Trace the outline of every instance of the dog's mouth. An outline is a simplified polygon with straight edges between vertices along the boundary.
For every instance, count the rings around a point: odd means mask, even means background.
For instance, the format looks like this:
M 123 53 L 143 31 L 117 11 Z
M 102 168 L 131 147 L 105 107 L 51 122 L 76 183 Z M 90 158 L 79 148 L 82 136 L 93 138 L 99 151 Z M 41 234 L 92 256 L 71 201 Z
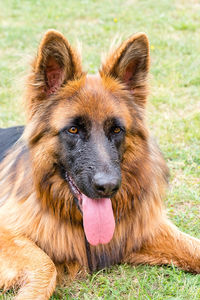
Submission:
M 72 178 L 67 174 L 66 173 L 66 178 L 68 182 L 73 195 L 75 198 L 75 200 L 76 204 L 81 212 L 82 213 L 83 213 L 82 204 L 82 194 L 81 192 L 75 184 Z
M 106 244 L 110 242 L 113 236 L 115 228 L 115 221 L 112 206 L 111 199 L 109 198 L 93 199 L 88 197 L 79 190 L 74 181 L 72 177 L 66 174 L 66 180 L 68 181 L 71 191 L 75 198 L 76 203 L 81 212 L 83 216 L 83 226 L 85 234 L 87 239 L 90 244 L 95 246 L 99 244 Z

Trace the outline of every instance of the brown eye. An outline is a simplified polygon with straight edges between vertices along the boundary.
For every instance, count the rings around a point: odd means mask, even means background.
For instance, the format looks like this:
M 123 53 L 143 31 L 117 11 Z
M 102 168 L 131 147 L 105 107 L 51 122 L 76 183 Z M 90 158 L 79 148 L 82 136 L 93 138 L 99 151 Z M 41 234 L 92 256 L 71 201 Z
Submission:
M 121 128 L 119 127 L 114 127 L 113 129 L 113 133 L 117 134 L 121 132 Z
M 72 126 L 72 127 L 68 129 L 68 132 L 72 134 L 77 134 L 78 132 L 78 128 L 74 126 Z

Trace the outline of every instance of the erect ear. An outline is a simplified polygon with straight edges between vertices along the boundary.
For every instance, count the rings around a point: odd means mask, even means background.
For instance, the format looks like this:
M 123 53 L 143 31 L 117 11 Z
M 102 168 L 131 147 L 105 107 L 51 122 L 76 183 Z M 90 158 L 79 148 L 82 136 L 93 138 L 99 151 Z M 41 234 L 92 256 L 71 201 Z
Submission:
M 126 87 L 133 95 L 135 100 L 140 106 L 144 106 L 146 101 L 147 89 L 147 77 L 149 69 L 149 60 L 150 62 L 149 53 L 149 44 L 147 36 L 143 33 L 139 33 L 130 37 L 129 39 L 122 43 L 120 47 L 109 55 L 108 56 L 100 71 L 100 74 L 113 77 L 118 79 L 124 83 Z
M 59 88 L 69 80 L 71 80 L 80 77 L 82 73 L 81 62 L 80 58 L 75 51 L 70 45 L 66 38 L 60 33 L 54 30 L 49 30 L 44 36 L 40 44 L 37 55 L 36 59 L 33 65 L 33 70 L 34 76 L 33 80 L 35 85 L 39 87 L 41 93 L 41 87 L 46 96 L 56 93 Z

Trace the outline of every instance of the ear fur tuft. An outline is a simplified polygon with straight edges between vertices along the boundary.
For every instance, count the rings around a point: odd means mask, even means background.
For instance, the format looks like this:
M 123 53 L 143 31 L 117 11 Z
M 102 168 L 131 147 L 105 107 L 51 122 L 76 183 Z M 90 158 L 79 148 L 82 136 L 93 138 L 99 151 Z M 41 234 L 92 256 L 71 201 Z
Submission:
M 48 30 L 44 36 L 41 42 L 39 47 L 38 52 L 34 66 L 35 80 L 41 82 L 43 86 L 47 96 L 48 96 L 54 93 L 65 83 L 70 80 L 80 77 L 82 73 L 81 61 L 80 58 L 76 52 L 71 46 L 67 40 L 62 34 L 55 30 Z
M 139 33 L 132 36 L 127 40 L 122 43 L 116 50 L 109 54 L 106 60 L 102 65 L 100 71 L 100 75 L 109 76 L 113 77 L 119 80 L 124 83 L 126 87 L 134 96 L 135 101 L 141 106 L 145 106 L 144 105 L 146 101 L 147 87 L 147 79 L 149 68 L 150 63 L 149 50 L 149 43 L 146 34 L 142 33 Z

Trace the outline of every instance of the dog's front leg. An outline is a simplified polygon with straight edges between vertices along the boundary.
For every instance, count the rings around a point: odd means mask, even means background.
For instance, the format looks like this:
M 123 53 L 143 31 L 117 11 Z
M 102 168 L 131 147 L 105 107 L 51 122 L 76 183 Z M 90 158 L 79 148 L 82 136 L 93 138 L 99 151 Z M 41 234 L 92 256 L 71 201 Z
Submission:
M 133 264 L 148 264 L 152 265 L 173 264 L 178 267 L 184 270 L 196 273 L 200 273 L 200 240 L 199 240 L 179 231 L 178 228 L 171 223 L 167 220 L 157 227 L 154 233 L 143 245 L 139 251 L 133 252 L 124 259 L 125 262 Z
M 55 289 L 57 272 L 54 264 L 47 254 L 46 254 L 30 240 L 24 237 L 20 236 L 14 236 L 8 231 L 0 228 L 0 288 L 3 288 L 5 290 L 9 288 L 15 287 L 19 288 L 18 294 L 16 296 L 16 300 L 37 300 L 49 299 Z

